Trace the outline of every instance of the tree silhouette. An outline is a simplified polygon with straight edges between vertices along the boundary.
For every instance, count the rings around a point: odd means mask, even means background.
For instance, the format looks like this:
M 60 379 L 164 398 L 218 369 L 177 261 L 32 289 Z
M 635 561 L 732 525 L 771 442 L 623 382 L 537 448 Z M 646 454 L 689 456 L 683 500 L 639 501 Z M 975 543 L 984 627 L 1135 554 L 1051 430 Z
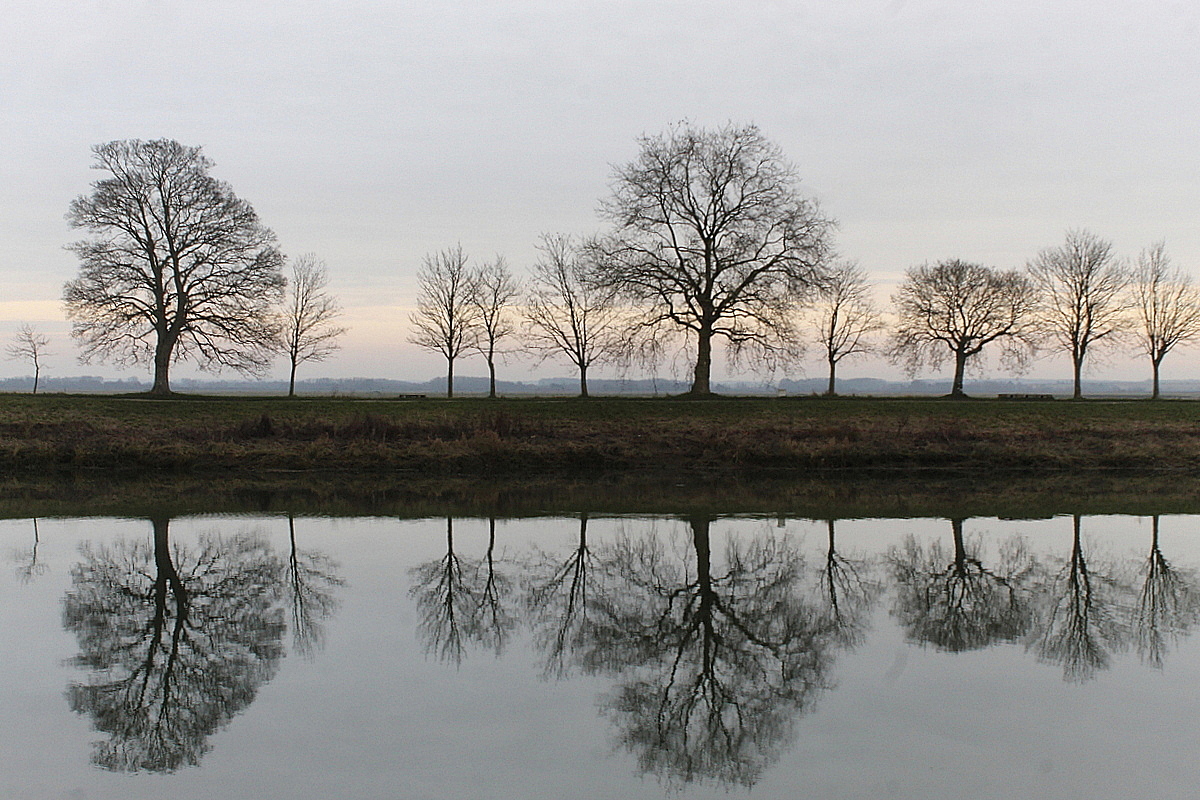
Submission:
M 911 641 L 930 644 L 940 650 L 958 652 L 983 648 L 999 642 L 1017 640 L 1027 632 L 1033 622 L 1033 608 L 1025 586 L 1032 574 L 1033 562 L 1020 540 L 1011 540 L 1002 547 L 997 568 L 987 569 L 975 553 L 978 542 L 968 542 L 963 533 L 963 519 L 953 519 L 953 554 L 947 553 L 937 541 L 926 549 L 910 536 L 901 548 L 892 548 L 888 555 L 897 592 L 893 614 L 899 619 Z
M 524 603 L 533 633 L 534 646 L 543 654 L 544 674 L 565 677 L 569 674 L 572 654 L 583 647 L 589 632 L 591 608 L 602 590 L 598 582 L 596 558 L 589 545 L 587 537 L 588 514 L 580 514 L 578 542 L 565 560 L 545 553 L 539 553 L 528 569 L 523 585 Z
M 1094 677 L 1096 672 L 1109 667 L 1111 651 L 1124 649 L 1129 633 L 1121 619 L 1120 608 L 1126 589 L 1110 574 L 1104 571 L 1096 571 L 1085 556 L 1081 535 L 1081 517 L 1073 515 L 1073 540 L 1071 554 L 1057 574 L 1053 576 L 1044 592 L 1046 606 L 1031 644 L 1042 661 L 1063 665 L 1064 679 L 1081 684 Z
M 201 536 L 196 550 L 169 542 L 169 518 L 152 518 L 153 541 L 120 541 L 110 546 L 82 546 L 82 561 L 72 569 L 72 584 L 64 603 L 64 626 L 76 635 L 80 650 L 73 663 L 90 671 L 88 682 L 71 684 L 66 695 L 73 712 L 91 715 L 95 728 L 109 736 L 95 745 L 92 761 L 108 770 L 168 772 L 198 763 L 209 748 L 208 738 L 252 702 L 259 687 L 273 677 L 284 651 L 282 641 L 286 626 L 280 595 L 283 566 L 264 540 L 252 534 Z
M 1143 565 L 1143 580 L 1132 620 L 1135 646 L 1142 661 L 1158 669 L 1162 669 L 1164 656 L 1170 646 L 1189 633 L 1200 615 L 1200 594 L 1195 583 L 1194 575 L 1176 570 L 1163 555 L 1159 547 L 1159 516 L 1152 517 L 1152 534 L 1150 551 Z
M 337 573 L 338 565 L 328 555 L 314 550 L 300 550 L 297 545 L 294 515 L 288 515 L 290 550 L 286 569 L 285 598 L 290 610 L 294 651 L 306 658 L 311 658 L 324 645 L 324 621 L 335 612 L 339 604 L 333 590 L 345 584 Z
M 587 671 L 616 675 L 617 686 L 601 705 L 618 729 L 619 742 L 637 757 L 640 770 L 676 787 L 699 780 L 751 787 L 792 738 L 796 716 L 811 709 L 821 691 L 827 689 L 835 639 L 827 622 L 802 597 L 802 561 L 792 546 L 775 538 L 759 538 L 747 544 L 732 542 L 725 551 L 723 572 L 714 571 L 710 540 L 711 517 L 691 517 L 691 554 L 677 560 L 666 552 L 657 537 L 623 538 L 597 558 L 609 587 L 594 603 L 594 620 L 574 656 Z

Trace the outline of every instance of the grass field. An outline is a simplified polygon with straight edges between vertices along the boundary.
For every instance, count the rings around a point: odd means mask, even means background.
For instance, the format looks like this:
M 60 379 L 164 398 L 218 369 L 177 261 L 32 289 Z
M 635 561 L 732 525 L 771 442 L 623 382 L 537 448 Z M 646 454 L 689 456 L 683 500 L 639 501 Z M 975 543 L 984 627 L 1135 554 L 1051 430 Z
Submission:
M 1100 474 L 1200 476 L 1200 401 L 1021 401 L 918 399 L 720 398 L 705 400 L 606 398 L 589 399 L 403 400 L 178 397 L 164 401 L 132 396 L 0 395 L 0 474 L 9 478 L 43 476 L 51 472 L 249 476 L 315 470 L 356 474 L 438 476 L 583 476 L 608 472 L 683 473 L 737 476 L 862 475 L 886 476 L 943 474 L 968 476 Z

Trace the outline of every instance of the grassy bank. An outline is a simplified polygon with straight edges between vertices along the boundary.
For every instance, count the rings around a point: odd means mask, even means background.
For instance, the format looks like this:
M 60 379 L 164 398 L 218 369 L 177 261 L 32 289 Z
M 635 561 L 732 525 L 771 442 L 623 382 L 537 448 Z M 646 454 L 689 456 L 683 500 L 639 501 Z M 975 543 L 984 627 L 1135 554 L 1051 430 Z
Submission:
M 233 477 L 304 471 L 421 476 L 581 476 L 618 472 L 755 476 L 915 475 L 995 476 L 1104 474 L 1200 476 L 1200 402 L 1102 402 L 897 399 L 723 398 L 701 401 L 646 399 L 381 400 L 182 397 L 168 400 L 128 397 L 0 395 L 0 475 L 17 480 L 54 472 L 219 476 Z

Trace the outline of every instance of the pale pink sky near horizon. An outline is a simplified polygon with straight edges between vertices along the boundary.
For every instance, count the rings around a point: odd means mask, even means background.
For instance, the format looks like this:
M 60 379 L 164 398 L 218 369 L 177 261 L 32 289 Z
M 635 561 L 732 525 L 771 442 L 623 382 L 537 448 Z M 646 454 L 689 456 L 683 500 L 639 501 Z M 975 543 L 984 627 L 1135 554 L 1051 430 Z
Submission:
M 204 147 L 218 175 L 253 205 L 290 255 L 313 252 L 326 260 L 350 330 L 333 360 L 302 368 L 300 377 L 383 377 L 423 380 L 441 373 L 443 362 L 405 343 L 417 269 L 424 254 L 459 243 L 477 259 L 503 253 L 518 272 L 530 265 L 541 232 L 593 233 L 601 227 L 594 209 L 607 190 L 612 165 L 634 157 L 637 137 L 686 118 L 700 125 L 755 121 L 796 165 L 804 186 L 839 223 L 838 250 L 872 271 L 883 304 L 906 267 L 951 256 L 1015 268 L 1078 226 L 1110 239 L 1126 258 L 1161 239 L 1178 265 L 1200 273 L 1200 102 L 1200 6 L 1182 2 L 938 2 L 923 0 L 690 2 L 569 0 L 249 3 L 236 0 L 92 2 L 12 0 L 0 20 L 0 138 L 8 145 L 0 166 L 0 339 L 6 343 L 24 321 L 53 337 L 48 375 L 144 376 L 147 371 L 77 364 L 59 298 L 78 265 L 63 246 L 79 237 L 62 219 L 70 201 L 90 188 L 91 145 L 114 139 L 167 137 Z M 1118 358 L 1092 372 L 1097 377 L 1138 380 L 1147 376 L 1145 364 Z M 1200 359 L 1185 351 L 1167 358 L 1163 377 L 1200 378 Z M 505 369 L 505 378 L 570 375 L 569 367 L 519 363 Z M 868 359 L 845 367 L 844 376 L 898 376 L 887 363 Z M 1037 377 L 1069 377 L 1067 362 L 1058 357 L 1035 365 Z M 0 359 L 0 377 L 28 374 L 24 364 Z M 467 362 L 459 374 L 484 374 L 482 363 Z

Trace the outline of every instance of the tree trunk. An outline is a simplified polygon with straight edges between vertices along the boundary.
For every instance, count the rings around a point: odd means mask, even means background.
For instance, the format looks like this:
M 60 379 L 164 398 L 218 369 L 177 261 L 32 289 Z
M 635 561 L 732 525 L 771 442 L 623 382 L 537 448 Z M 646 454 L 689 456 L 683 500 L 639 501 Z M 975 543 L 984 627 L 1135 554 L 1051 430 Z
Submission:
M 835 386 L 836 360 L 832 357 L 828 358 L 829 369 L 828 386 L 826 394 L 831 397 L 836 396 Z
M 966 353 L 962 351 L 955 352 L 955 369 L 951 392 L 951 396 L 956 398 L 966 396 L 963 390 L 965 370 Z
M 172 347 L 162 340 L 166 337 L 160 337 L 159 342 L 156 347 L 154 359 L 154 382 L 150 391 L 150 395 L 163 396 L 172 394 L 169 382 L 169 371 Z
M 587 368 L 584 364 L 579 367 L 580 391 L 580 397 L 586 398 L 589 397 L 587 383 Z
M 697 358 L 694 370 L 694 379 L 689 393 L 695 395 L 711 395 L 710 381 L 712 354 L 712 331 L 710 326 L 704 324 L 698 334 L 698 343 Z
M 447 398 L 453 398 L 453 381 L 454 373 L 453 368 L 454 358 L 448 358 L 447 389 Z
M 40 373 L 40 367 L 35 365 L 35 374 L 32 393 L 36 395 L 38 388 Z M 1156 386 L 1157 388 L 1157 381 Z
M 1078 400 L 1082 399 L 1081 382 L 1082 360 L 1082 355 L 1078 355 L 1073 358 L 1073 399 Z
M 289 386 L 288 397 L 295 397 L 295 377 L 297 368 L 297 364 L 294 357 L 291 361 L 289 380 Z
M 1159 378 L 1161 358 L 1152 360 L 1153 374 L 1152 399 L 1159 399 L 1160 395 L 1160 385 Z M 36 378 L 35 380 L 35 388 L 36 386 Z
M 496 374 L 494 360 L 490 355 L 487 360 L 489 371 L 489 399 L 497 399 L 496 382 Z

